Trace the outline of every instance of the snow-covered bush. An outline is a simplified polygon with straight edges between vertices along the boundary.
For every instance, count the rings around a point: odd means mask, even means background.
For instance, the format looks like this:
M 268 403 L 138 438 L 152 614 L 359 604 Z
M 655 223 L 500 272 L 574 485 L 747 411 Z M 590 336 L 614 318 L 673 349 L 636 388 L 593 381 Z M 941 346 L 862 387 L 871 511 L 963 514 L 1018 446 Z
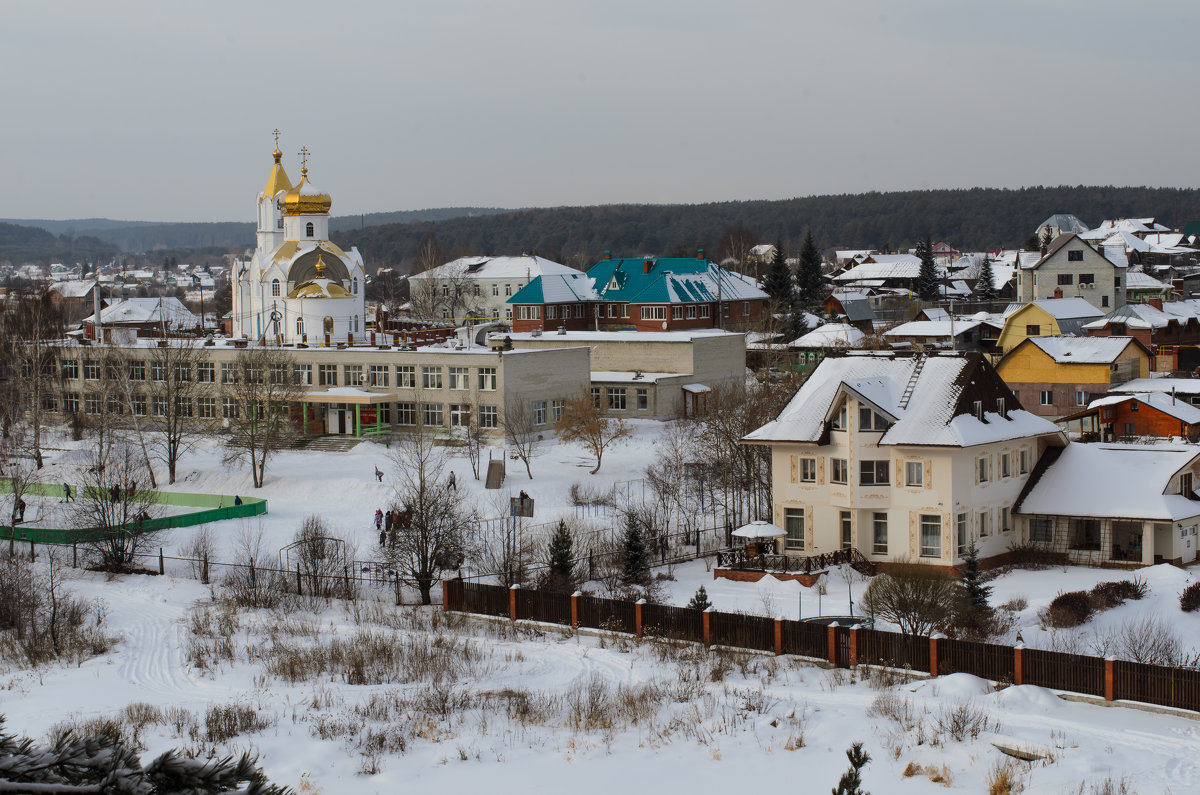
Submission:
M 1200 582 L 1193 582 L 1184 589 L 1180 596 L 1180 607 L 1185 612 L 1193 612 L 1200 608 Z
M 1088 620 L 1094 612 L 1094 605 L 1090 594 L 1086 591 L 1062 592 L 1056 596 L 1041 616 L 1046 624 L 1055 628 L 1068 628 L 1078 626 Z

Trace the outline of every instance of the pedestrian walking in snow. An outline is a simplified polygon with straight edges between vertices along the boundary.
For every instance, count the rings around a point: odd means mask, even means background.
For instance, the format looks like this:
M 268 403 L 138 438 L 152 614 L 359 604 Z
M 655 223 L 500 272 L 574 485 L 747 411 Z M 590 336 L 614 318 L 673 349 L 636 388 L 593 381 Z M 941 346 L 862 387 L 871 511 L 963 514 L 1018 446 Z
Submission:
M 379 537 L 379 544 L 381 547 L 385 546 L 387 538 L 387 533 L 382 531 L 381 530 Z
M 63 482 L 64 496 L 64 502 L 69 502 L 72 498 L 72 493 L 69 484 Z
M 374 521 L 377 532 L 382 530 L 383 515 L 381 509 L 377 509 L 374 516 Z
M 449 475 L 448 486 L 453 490 L 457 491 L 455 474 L 452 470 Z
M 22 499 L 18 499 L 16 504 L 17 510 L 17 518 L 18 522 L 24 522 L 24 516 L 26 508 L 26 502 Z
M 375 470 L 375 475 L 378 482 L 382 482 L 383 473 L 376 465 Z

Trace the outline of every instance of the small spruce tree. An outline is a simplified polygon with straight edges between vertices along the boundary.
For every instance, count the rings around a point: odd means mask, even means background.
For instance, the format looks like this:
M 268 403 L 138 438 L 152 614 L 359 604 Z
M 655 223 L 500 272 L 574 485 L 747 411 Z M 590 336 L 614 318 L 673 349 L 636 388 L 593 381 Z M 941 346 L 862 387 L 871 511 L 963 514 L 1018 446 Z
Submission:
M 991 262 L 985 253 L 974 295 L 981 301 L 994 301 L 997 297 L 997 291 L 995 287 L 993 269 L 992 271 Z
M 920 265 L 916 288 L 918 296 L 925 301 L 935 301 L 939 295 L 940 280 L 938 276 L 937 268 L 932 251 L 931 239 L 927 235 L 924 240 L 919 242 L 916 248 L 916 253 L 920 260 Z
M 787 265 L 781 240 L 775 243 L 775 252 L 763 283 L 763 288 L 775 305 L 775 312 L 785 312 L 789 310 L 795 299 L 795 287 L 791 272 Z
M 811 230 L 808 229 L 799 254 L 799 262 L 796 275 L 797 289 L 797 300 L 800 307 L 806 309 L 812 309 L 821 303 L 825 298 L 826 284 L 821 268 L 821 254 L 815 243 Z
M 836 788 L 832 790 L 833 795 L 870 795 L 861 788 L 861 771 L 871 760 L 870 755 L 862 750 L 862 742 L 855 742 L 846 752 L 851 767 L 842 775 Z
M 702 584 L 686 606 L 689 608 L 703 611 L 713 606 Z
M 963 556 L 965 567 L 962 582 L 965 589 L 970 606 L 976 608 L 988 607 L 988 600 L 993 587 L 985 584 L 981 578 L 979 567 L 978 550 L 976 545 L 973 541 Z
M 555 591 L 572 593 L 575 588 L 573 538 L 564 520 L 560 520 L 550 540 L 548 552 L 550 579 L 550 588 Z
M 627 517 L 623 543 L 624 559 L 622 577 L 622 584 L 627 585 L 644 585 L 649 581 L 650 565 L 650 559 L 640 527 L 636 518 L 631 514 Z

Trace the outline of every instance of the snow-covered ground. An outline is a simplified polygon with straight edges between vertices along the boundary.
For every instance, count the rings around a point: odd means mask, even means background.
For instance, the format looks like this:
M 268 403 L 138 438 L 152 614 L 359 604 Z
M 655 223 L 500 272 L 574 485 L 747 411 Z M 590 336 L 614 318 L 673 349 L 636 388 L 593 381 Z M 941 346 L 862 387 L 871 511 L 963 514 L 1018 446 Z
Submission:
M 751 787 L 819 792 L 831 789 L 847 765 L 844 750 L 861 740 L 874 759 L 864 772 L 864 788 L 874 792 L 986 791 L 988 778 L 1007 760 L 990 742 L 1023 742 L 1048 759 L 1012 769 L 1035 792 L 1075 792 L 1111 777 L 1138 792 L 1190 792 L 1200 789 L 1200 723 L 1190 717 L 1063 701 L 1044 689 L 1025 686 L 1001 690 L 966 674 L 913 682 L 867 681 L 786 658 L 707 652 L 546 628 L 516 628 L 475 618 L 446 628 L 429 608 L 391 608 L 388 593 L 372 604 L 370 590 L 356 613 L 337 603 L 319 611 L 232 611 L 209 605 L 212 591 L 181 576 L 128 576 L 109 581 L 98 575 L 71 571 L 70 589 L 104 601 L 107 630 L 123 639 L 109 652 L 71 669 L 58 666 L 0 672 L 0 709 L 11 730 L 41 738 L 58 722 L 114 715 L 136 701 L 174 709 L 167 722 L 148 725 L 140 735 L 148 756 L 171 747 L 226 752 L 253 746 L 273 780 L 326 793 L 387 792 L 414 785 L 444 792 L 605 791 L 685 786 L 701 793 Z M 176 490 L 267 497 L 268 515 L 209 527 L 231 555 L 239 534 L 261 528 L 269 550 L 287 545 L 304 517 L 318 513 L 367 552 L 374 543 L 373 512 L 388 503 L 391 485 L 375 482 L 375 466 L 391 474 L 387 448 L 367 441 L 347 453 L 285 452 L 268 463 L 265 488 L 252 490 L 247 473 L 223 466 L 218 446 L 206 442 L 181 462 Z M 672 566 L 665 584 L 669 601 L 684 604 L 702 583 L 717 609 L 790 617 L 856 612 L 867 583 L 832 571 L 824 595 L 795 583 L 714 581 L 705 561 Z M 599 475 L 588 476 L 592 462 L 578 446 L 545 444 L 530 482 L 519 462 L 510 461 L 503 499 L 524 489 L 538 500 L 538 522 L 574 514 L 567 492 L 574 481 L 595 487 L 640 477 L 663 426 L 644 421 L 633 444 L 607 452 Z M 1177 596 L 1193 574 L 1162 565 L 1138 573 L 1151 586 L 1148 598 L 1102 613 L 1072 635 L 1085 645 L 1127 621 L 1154 615 L 1169 624 L 1187 647 L 1200 647 L 1200 616 L 1180 612 Z M 993 604 L 1024 596 L 1016 627 L 1028 646 L 1064 643 L 1038 627 L 1037 613 L 1056 593 L 1130 575 L 1119 572 L 1073 567 L 1008 573 L 994 580 Z M 329 661 L 319 673 L 294 675 L 305 649 L 372 648 L 399 650 L 389 662 L 363 668 Z M 267 726 L 226 740 L 207 741 L 204 714 L 211 706 L 246 704 Z M 484 515 L 499 515 L 501 503 L 482 488 L 463 457 L 452 464 L 464 499 L 476 501 Z M 163 536 L 166 553 L 185 551 L 196 531 L 183 528 Z M 51 454 L 49 481 L 68 480 L 68 455 Z M 976 726 L 959 740 L 948 727 L 954 717 Z

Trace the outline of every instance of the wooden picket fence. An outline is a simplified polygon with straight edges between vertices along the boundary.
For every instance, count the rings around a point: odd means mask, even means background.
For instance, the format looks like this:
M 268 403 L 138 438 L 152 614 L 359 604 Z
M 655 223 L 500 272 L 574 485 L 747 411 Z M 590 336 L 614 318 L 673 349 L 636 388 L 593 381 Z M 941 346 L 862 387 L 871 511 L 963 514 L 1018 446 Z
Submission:
M 1200 712 L 1200 670 L 1168 667 L 1012 646 L 935 637 L 914 636 L 854 626 L 841 626 L 670 606 L 481 584 L 460 579 L 443 582 L 443 607 L 448 610 L 619 632 L 644 637 L 656 637 L 810 658 L 844 668 L 871 665 L 912 671 L 934 676 L 965 672 L 996 682 L 1033 685 L 1111 700 L 1126 700 Z

